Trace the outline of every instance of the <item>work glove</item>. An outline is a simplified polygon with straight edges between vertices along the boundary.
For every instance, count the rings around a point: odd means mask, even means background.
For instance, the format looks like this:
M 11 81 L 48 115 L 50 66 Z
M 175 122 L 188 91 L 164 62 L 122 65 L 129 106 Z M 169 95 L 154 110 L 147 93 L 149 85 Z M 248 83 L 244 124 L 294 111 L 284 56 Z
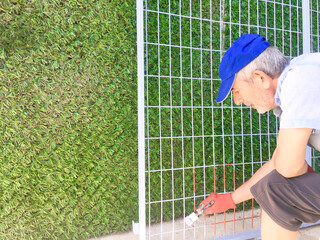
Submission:
M 307 173 L 315 173 L 314 169 L 310 166 L 308 164 L 308 168 Z
M 199 211 L 212 201 L 214 201 L 214 203 L 211 207 L 207 208 L 204 212 L 206 214 L 212 214 L 217 213 L 224 212 L 229 209 L 234 208 L 232 209 L 236 208 L 236 206 L 231 196 L 231 193 L 220 194 L 214 193 L 212 192 L 207 198 L 200 203 L 198 210 Z

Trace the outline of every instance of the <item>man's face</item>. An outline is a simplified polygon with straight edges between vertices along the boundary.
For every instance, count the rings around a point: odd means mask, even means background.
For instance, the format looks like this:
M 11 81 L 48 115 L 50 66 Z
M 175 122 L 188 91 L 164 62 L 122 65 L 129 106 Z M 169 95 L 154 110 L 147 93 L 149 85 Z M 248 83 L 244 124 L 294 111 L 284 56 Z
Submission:
M 245 104 L 246 106 L 250 106 L 255 109 L 261 114 L 266 112 L 270 110 L 275 106 L 274 97 L 274 91 L 263 83 L 262 79 L 254 78 L 248 81 L 241 80 L 236 77 L 233 85 L 232 90 L 234 101 L 236 105 Z

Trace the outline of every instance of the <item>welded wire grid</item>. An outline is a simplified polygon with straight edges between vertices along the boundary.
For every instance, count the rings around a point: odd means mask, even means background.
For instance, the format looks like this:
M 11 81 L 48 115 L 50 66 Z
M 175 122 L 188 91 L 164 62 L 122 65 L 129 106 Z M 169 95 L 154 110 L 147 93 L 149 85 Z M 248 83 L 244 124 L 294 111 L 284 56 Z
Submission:
M 145 102 L 145 106 L 146 206 L 147 239 L 207 239 L 209 235 L 216 236 L 221 233 L 217 226 L 222 226 L 224 236 L 239 232 L 239 222 L 241 232 L 253 228 L 253 222 L 260 217 L 260 211 L 253 211 L 259 206 L 252 200 L 240 204 L 235 211 L 228 211 L 224 214 L 218 214 L 197 223 L 192 227 L 185 226 L 183 218 L 193 212 L 198 204 L 212 192 L 222 193 L 233 191 L 252 176 L 271 156 L 276 145 L 276 137 L 278 129 L 278 119 L 271 113 L 260 115 L 252 108 L 244 106 L 236 106 L 230 97 L 221 104 L 215 103 L 220 82 L 218 72 L 220 61 L 224 53 L 241 34 L 250 33 L 258 33 L 266 37 L 271 44 L 276 46 L 288 56 L 292 57 L 302 54 L 302 0 L 261 1 L 221 0 L 217 1 L 197 0 L 144 0 Z M 319 51 L 319 1 L 312 1 L 312 40 L 313 51 Z M 313 151 L 314 158 L 318 155 Z

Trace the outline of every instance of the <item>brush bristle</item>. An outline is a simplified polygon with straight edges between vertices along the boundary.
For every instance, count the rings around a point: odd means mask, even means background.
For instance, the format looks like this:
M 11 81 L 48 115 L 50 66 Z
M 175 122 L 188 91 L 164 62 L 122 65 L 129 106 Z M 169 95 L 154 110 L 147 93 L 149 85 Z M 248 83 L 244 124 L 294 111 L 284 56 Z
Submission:
M 189 226 L 191 226 L 197 219 L 198 221 L 198 217 L 196 213 L 193 213 L 191 214 L 185 218 L 185 223 Z

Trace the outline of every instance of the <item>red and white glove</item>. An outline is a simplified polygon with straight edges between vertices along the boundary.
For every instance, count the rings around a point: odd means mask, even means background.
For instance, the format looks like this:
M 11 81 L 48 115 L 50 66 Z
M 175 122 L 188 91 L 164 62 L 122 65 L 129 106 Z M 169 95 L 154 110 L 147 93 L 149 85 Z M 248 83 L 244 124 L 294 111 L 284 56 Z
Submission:
M 201 211 L 202 207 L 203 208 L 209 203 L 213 200 L 215 201 L 213 205 L 205 210 L 204 213 L 207 214 L 212 214 L 217 213 L 224 212 L 227 210 L 232 208 L 232 209 L 236 208 L 236 206 L 231 196 L 231 193 L 220 194 L 214 193 L 212 192 L 206 199 L 201 202 L 199 206 L 201 206 L 196 210 Z
M 315 173 L 314 169 L 310 166 L 308 164 L 308 168 L 307 173 Z

